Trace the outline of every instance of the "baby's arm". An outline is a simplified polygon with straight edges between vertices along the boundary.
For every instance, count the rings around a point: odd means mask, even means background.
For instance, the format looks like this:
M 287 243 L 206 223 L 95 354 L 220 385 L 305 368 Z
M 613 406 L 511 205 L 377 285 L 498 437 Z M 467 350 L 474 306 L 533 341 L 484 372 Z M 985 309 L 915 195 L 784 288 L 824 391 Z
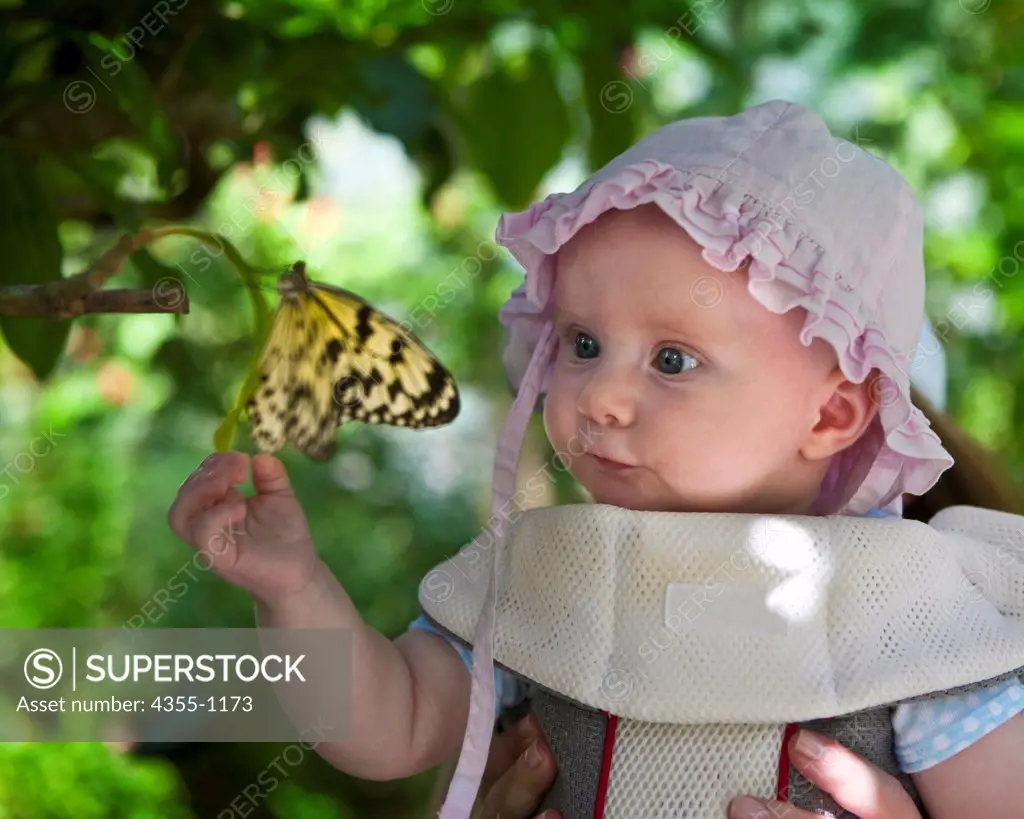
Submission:
M 955 755 L 923 771 L 911 775 L 931 819 L 1019 819 L 1024 813 L 1024 713 L 1020 713 Z
M 301 506 L 294 496 L 283 465 L 276 459 L 262 454 L 251 461 L 255 496 L 245 498 L 236 487 L 248 478 L 249 456 L 235 452 L 211 455 L 182 485 L 168 515 L 171 529 L 203 555 L 215 573 L 249 593 L 255 601 L 259 628 L 337 628 L 351 631 L 351 681 L 339 681 L 339 687 L 350 683 L 348 742 L 321 742 L 316 749 L 337 768 L 357 777 L 376 780 L 403 778 L 427 769 L 458 752 L 468 714 L 470 675 L 455 649 L 437 635 L 417 630 L 392 642 L 365 624 L 343 587 L 317 555 Z M 337 706 L 336 692 L 317 687 L 325 702 L 302 701 L 307 713 L 330 714 Z
M 350 742 L 321 742 L 316 750 L 334 766 L 356 777 L 373 780 L 387 780 L 407 777 L 430 768 L 458 753 L 466 724 L 471 678 L 458 652 L 437 635 L 418 629 L 407 632 L 392 642 L 364 622 L 336 577 L 321 562 L 307 591 L 275 606 L 257 602 L 257 625 L 264 628 L 344 628 L 352 630 L 352 671 L 350 705 Z

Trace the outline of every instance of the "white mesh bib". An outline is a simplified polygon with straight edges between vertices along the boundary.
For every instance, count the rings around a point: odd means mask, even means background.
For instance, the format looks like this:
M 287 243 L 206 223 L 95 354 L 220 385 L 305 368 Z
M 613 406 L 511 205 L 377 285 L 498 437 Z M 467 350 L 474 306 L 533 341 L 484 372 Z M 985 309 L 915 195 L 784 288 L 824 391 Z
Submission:
M 526 511 L 511 525 L 497 585 L 494 657 L 497 662 L 576 702 L 635 720 L 671 723 L 787 723 L 837 715 L 992 678 L 1024 665 L 1024 533 L 1018 516 L 967 507 L 946 509 L 927 525 L 911 521 L 856 518 L 643 512 L 602 505 L 576 505 Z M 488 581 L 494 552 L 473 543 L 428 574 L 419 591 L 423 611 L 451 632 L 471 644 Z

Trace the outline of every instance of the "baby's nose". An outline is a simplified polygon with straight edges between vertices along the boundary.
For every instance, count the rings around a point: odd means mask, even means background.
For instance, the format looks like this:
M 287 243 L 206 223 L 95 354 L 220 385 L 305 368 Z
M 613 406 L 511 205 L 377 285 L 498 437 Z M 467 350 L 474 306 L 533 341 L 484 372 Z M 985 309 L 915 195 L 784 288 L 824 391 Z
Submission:
M 608 371 L 595 373 L 588 381 L 580 393 L 577 408 L 579 413 L 595 423 L 604 426 L 627 426 L 634 422 L 636 408 L 637 388 L 628 377 L 618 373 Z

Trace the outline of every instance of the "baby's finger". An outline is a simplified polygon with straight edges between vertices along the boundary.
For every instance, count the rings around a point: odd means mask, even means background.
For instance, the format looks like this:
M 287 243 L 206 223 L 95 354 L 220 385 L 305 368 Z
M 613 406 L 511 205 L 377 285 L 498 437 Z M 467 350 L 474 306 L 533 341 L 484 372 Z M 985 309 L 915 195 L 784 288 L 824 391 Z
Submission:
M 171 529 L 177 536 L 185 540 L 191 540 L 188 536 L 189 522 L 198 512 L 211 507 L 224 499 L 229 488 L 236 484 L 244 483 L 247 478 L 248 457 L 245 453 L 229 452 L 227 453 L 216 453 L 204 460 L 182 485 L 168 513 L 168 522 Z
M 252 464 L 253 484 L 257 495 L 275 495 L 283 497 L 294 497 L 289 479 L 283 463 L 278 459 L 266 453 L 261 453 L 254 456 Z
M 211 568 L 221 574 L 228 571 L 234 566 L 238 556 L 240 538 L 244 536 L 244 530 L 240 523 L 246 518 L 246 504 L 244 496 L 236 489 L 231 487 L 224 502 L 211 509 L 198 514 L 192 522 L 187 540 L 194 546 L 199 554 L 203 556 L 203 562 L 207 568 Z

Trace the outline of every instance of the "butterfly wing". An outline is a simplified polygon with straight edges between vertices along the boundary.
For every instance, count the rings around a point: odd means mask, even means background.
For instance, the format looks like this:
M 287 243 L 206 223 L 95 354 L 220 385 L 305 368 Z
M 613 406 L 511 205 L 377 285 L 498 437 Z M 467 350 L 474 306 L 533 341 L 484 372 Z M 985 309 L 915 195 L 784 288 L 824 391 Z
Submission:
M 350 420 L 420 428 L 438 426 L 452 421 L 460 411 L 454 379 L 411 333 L 350 292 L 310 282 L 309 289 L 282 298 L 260 360 L 261 383 L 247 405 L 254 441 L 263 451 L 276 452 L 288 441 L 313 460 L 326 460 L 335 452 L 337 427 Z
M 451 375 L 414 335 L 389 317 L 348 291 L 317 283 L 312 286 L 312 295 L 324 315 L 339 331 L 322 352 L 322 360 L 334 366 L 334 396 L 341 424 L 349 420 L 416 428 L 428 428 L 447 424 L 458 415 L 460 404 L 455 382 Z
M 290 442 L 313 460 L 327 460 L 336 448 L 337 414 L 332 397 L 332 381 L 323 374 L 317 366 L 318 354 L 314 351 L 322 344 L 323 322 L 317 323 L 302 298 L 281 299 L 260 360 L 260 384 L 246 404 L 253 440 L 263 452 L 277 452 Z

